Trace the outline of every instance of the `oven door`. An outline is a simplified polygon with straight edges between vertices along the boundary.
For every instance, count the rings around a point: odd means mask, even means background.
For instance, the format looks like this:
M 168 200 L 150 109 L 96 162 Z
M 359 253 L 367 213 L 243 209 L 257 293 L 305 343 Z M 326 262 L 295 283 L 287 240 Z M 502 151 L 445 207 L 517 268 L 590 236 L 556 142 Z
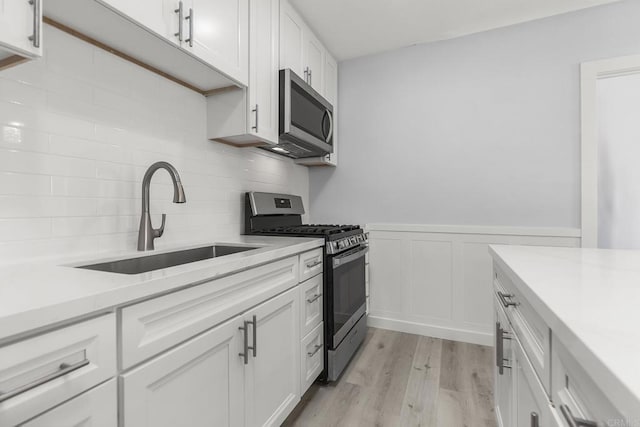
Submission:
M 369 249 L 366 245 L 350 250 L 329 258 L 328 267 L 328 292 L 327 317 L 327 337 L 329 341 L 329 348 L 335 349 L 365 312 L 366 297 L 365 292 L 365 255 Z

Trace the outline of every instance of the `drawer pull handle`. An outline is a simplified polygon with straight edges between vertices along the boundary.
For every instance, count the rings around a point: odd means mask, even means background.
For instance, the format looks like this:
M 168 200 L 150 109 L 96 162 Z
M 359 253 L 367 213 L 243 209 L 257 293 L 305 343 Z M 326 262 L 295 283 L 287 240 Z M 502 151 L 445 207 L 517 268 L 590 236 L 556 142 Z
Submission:
M 20 394 L 40 386 L 48 382 L 56 379 L 83 367 L 88 365 L 90 362 L 87 358 L 76 363 L 71 364 L 65 363 L 61 363 L 57 371 L 24 385 L 7 392 L 0 392 L 0 403 Z
M 504 375 L 504 368 L 511 369 L 511 366 L 503 364 L 504 362 L 509 360 L 504 358 L 504 340 L 510 340 L 511 338 L 504 336 L 505 332 L 501 326 L 500 322 L 496 322 L 496 328 L 495 332 L 496 342 L 496 365 L 498 369 L 499 375 Z
M 307 353 L 308 357 L 312 357 L 324 346 L 321 344 L 316 344 L 313 351 Z
M 323 294 L 315 294 L 314 296 L 309 299 L 305 300 L 308 302 L 306 303 L 312 303 L 319 299 L 322 295 Z
M 509 300 L 515 296 L 512 294 L 506 294 L 500 291 L 497 293 L 500 300 L 504 307 L 506 308 L 510 306 L 516 306 L 519 304 L 517 303 Z
M 252 322 L 244 321 L 243 326 L 238 328 L 239 330 L 243 331 L 243 352 L 239 353 L 239 356 L 243 358 L 243 361 L 246 366 L 248 363 L 249 354 L 248 335 L 248 325 Z
M 530 416 L 531 424 L 530 422 L 530 427 L 539 427 L 539 417 L 537 413 L 535 412 L 531 412 Z
M 564 404 L 560 406 L 561 411 L 564 416 L 570 427 L 598 427 L 598 424 L 596 422 L 576 417 L 574 417 L 570 409 L 567 405 Z
M 314 262 L 308 263 L 306 265 L 307 268 L 312 268 L 317 266 L 321 264 L 322 264 L 322 260 L 315 260 Z
M 252 325 L 253 329 L 253 346 L 250 346 L 247 348 L 252 350 L 253 356 L 255 359 L 257 352 L 257 316 L 253 314 L 252 321 L 247 323 L 253 324 Z

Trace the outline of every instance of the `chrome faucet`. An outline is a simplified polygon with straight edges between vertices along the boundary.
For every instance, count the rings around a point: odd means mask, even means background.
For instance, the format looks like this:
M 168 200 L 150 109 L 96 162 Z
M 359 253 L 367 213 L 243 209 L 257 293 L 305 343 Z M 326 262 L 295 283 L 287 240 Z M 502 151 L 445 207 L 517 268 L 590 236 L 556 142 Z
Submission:
M 150 199 L 150 185 L 153 174 L 159 169 L 163 169 L 167 170 L 173 182 L 174 190 L 174 194 L 173 203 L 185 203 L 186 199 L 180 177 L 176 169 L 169 163 L 162 161 L 153 164 L 149 167 L 144 176 L 142 184 L 142 212 L 138 240 L 138 251 L 154 250 L 154 239 L 162 236 L 165 228 L 166 214 L 162 214 L 162 221 L 160 229 L 154 229 L 152 225 L 149 209 Z

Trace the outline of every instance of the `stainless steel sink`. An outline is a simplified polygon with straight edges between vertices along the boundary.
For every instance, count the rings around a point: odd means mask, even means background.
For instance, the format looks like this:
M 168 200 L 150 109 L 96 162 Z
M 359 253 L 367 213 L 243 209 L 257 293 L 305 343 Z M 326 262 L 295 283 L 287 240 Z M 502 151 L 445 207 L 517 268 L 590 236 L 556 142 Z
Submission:
M 134 258 L 117 260 L 108 262 L 79 266 L 75 268 L 87 269 L 122 274 L 137 274 L 171 267 L 223 256 L 256 249 L 259 249 L 256 247 L 234 246 L 220 245 L 202 247 Z

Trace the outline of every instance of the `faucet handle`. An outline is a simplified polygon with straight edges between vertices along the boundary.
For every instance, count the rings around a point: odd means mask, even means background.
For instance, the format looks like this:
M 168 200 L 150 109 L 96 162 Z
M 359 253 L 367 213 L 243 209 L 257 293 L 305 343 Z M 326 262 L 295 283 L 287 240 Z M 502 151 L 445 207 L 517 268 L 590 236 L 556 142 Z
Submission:
M 162 215 L 162 219 L 161 226 L 159 229 L 155 229 L 153 230 L 154 234 L 154 237 L 160 237 L 163 235 L 165 227 L 166 218 L 166 214 L 163 213 Z

